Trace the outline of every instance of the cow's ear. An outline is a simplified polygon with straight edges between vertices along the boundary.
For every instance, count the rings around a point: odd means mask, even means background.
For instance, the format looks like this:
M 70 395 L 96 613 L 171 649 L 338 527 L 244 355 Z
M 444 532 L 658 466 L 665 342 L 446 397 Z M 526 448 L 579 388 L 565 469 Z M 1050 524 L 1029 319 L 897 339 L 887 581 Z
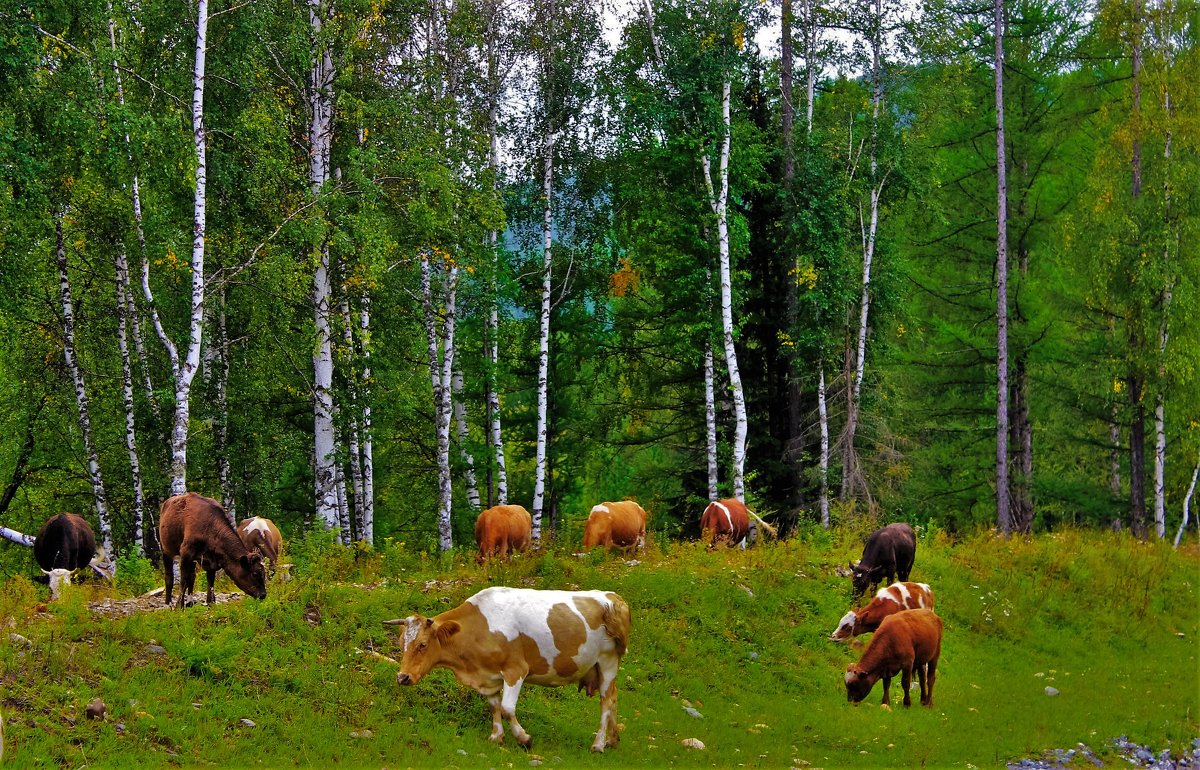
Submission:
M 436 633 L 439 642 L 445 642 L 461 630 L 461 626 L 455 621 L 449 620 L 439 624 Z
M 856 567 L 857 565 L 853 562 L 848 562 L 848 568 L 853 571 Z
M 240 557 L 240 563 L 243 569 L 249 569 L 250 565 L 249 555 L 244 555 Z
M 425 626 L 428 627 L 432 626 L 434 622 L 432 618 L 426 618 L 425 621 Z

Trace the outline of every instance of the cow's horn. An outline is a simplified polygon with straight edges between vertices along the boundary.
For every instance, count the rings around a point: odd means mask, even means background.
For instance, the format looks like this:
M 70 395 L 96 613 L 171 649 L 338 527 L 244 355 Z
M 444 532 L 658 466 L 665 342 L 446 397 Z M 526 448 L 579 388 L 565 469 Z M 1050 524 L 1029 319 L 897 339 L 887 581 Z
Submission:
M 382 625 L 405 625 L 407 620 L 398 618 L 394 619 L 382 621 Z

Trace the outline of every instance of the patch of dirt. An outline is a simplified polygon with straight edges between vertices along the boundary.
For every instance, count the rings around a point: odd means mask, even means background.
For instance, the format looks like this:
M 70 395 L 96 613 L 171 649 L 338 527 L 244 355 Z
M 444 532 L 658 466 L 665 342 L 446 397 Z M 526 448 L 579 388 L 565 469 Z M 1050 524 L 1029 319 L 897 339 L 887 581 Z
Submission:
M 168 609 L 164 602 L 164 588 L 159 588 L 134 598 L 122 600 L 107 599 L 89 603 L 89 609 L 95 614 L 110 618 L 128 617 L 138 613 L 164 610 Z M 215 596 L 215 604 L 224 604 L 240 601 L 245 598 L 245 594 L 240 592 L 226 593 L 217 592 Z M 206 597 L 204 591 L 192 594 L 191 604 L 203 604 Z M 174 596 L 172 608 L 177 600 Z

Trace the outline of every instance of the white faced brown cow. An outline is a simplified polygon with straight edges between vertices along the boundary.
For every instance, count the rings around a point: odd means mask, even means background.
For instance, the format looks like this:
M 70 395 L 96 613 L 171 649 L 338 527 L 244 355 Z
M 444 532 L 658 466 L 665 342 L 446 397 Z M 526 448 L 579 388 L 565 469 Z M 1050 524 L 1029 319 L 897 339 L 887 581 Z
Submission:
M 830 638 L 833 641 L 847 641 L 855 636 L 875 631 L 886 616 L 908 609 L 934 609 L 934 596 L 929 584 L 909 582 L 896 582 L 889 586 L 879 589 L 870 603 L 857 610 L 852 610 L 844 616 Z
M 516 703 L 524 683 L 555 687 L 575 683 L 589 695 L 601 693 L 601 719 L 591 750 L 599 752 L 619 742 L 616 712 L 618 666 L 627 648 L 630 625 L 630 608 L 620 596 L 612 592 L 542 590 L 490 587 L 474 595 L 459 606 L 431 618 L 418 615 L 383 622 L 387 625 L 402 625 L 403 658 L 397 680 L 400 685 L 416 685 L 432 668 L 449 668 L 460 682 L 485 696 L 492 708 L 492 741 L 503 742 L 503 719 L 507 719 L 512 733 L 521 746 L 528 748 L 533 740 L 516 719 Z

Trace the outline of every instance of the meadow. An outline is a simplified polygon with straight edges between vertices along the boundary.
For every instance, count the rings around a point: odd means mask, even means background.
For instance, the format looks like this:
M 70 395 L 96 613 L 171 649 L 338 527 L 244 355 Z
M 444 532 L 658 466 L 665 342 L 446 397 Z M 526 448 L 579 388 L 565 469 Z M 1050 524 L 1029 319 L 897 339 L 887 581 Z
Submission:
M 581 557 L 554 546 L 507 563 L 478 567 L 469 551 L 427 555 L 388 540 L 372 551 L 336 547 L 322 534 L 289 545 L 292 580 L 274 580 L 267 598 L 112 618 L 92 611 L 88 603 L 133 596 L 162 583 L 146 563 L 125 562 L 117 587 L 77 584 L 51 604 L 45 588 L 18 576 L 1 583 L 0 699 L 6 724 L 4 762 L 13 767 L 293 766 L 498 768 L 521 767 L 990 767 L 1085 742 L 1108 764 L 1124 763 L 1110 745 L 1119 735 L 1178 754 L 1200 735 L 1200 552 L 1194 544 L 1180 551 L 1114 534 L 1072 530 L 1005 542 L 985 532 L 953 539 L 937 531 L 922 534 L 911 579 L 931 584 L 946 628 L 933 708 L 902 708 L 895 681 L 892 709 L 881 709 L 879 684 L 860 706 L 847 703 L 841 674 L 862 652 L 827 638 L 850 604 L 849 580 L 837 571 L 861 552 L 861 533 L 812 531 L 744 551 L 709 552 L 696 543 L 653 542 L 635 561 L 599 553 Z M 404 690 L 395 683 L 397 646 L 380 621 L 417 612 L 433 616 L 488 585 L 616 590 L 633 608 L 631 643 L 619 677 L 620 745 L 599 756 L 588 751 L 599 720 L 599 701 L 570 689 L 524 688 L 517 713 L 534 740 L 531 750 L 488 742 L 489 716 L 485 701 L 442 669 Z M 104 721 L 86 720 L 83 708 L 97 696 L 109 707 Z M 689 737 L 703 741 L 703 750 L 682 745 Z

